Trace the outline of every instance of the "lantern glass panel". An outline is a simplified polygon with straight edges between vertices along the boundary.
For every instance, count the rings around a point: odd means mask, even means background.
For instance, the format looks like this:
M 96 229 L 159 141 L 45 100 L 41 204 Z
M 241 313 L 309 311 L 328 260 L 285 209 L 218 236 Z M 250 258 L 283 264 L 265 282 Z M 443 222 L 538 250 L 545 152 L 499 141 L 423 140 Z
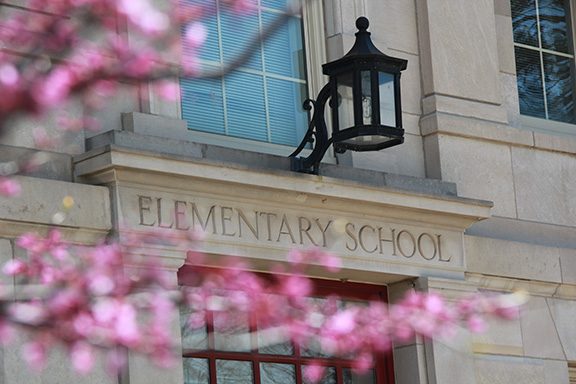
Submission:
M 381 124 L 387 126 L 396 127 L 395 95 L 394 88 L 394 75 L 389 73 L 379 72 L 379 82 L 380 104 L 380 108 Z
M 371 85 L 371 81 L 370 70 L 366 71 L 360 71 L 361 83 L 361 87 L 362 109 L 362 121 L 363 125 L 372 125 L 372 104 Z
M 346 73 L 337 77 L 338 108 L 338 112 L 339 126 L 340 130 L 354 126 L 354 116 L 353 81 L 352 73 Z

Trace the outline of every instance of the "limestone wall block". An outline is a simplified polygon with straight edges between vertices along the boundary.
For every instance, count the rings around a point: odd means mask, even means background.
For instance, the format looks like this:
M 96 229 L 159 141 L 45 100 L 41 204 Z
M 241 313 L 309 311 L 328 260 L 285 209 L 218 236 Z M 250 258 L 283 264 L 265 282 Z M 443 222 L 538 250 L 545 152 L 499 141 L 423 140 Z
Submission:
M 424 160 L 424 155 L 422 149 L 422 137 L 418 135 L 405 134 L 405 141 L 402 145 L 389 148 L 376 152 L 352 152 L 352 159 L 354 167 L 374 170 L 378 171 L 417 177 L 425 177 Z
M 495 239 L 469 236 L 465 236 L 465 246 L 467 266 L 468 271 L 472 273 L 480 273 L 489 275 L 561 283 L 560 258 L 558 248 L 541 246 Z
M 569 226 L 576 226 L 576 200 L 573 195 L 576 190 L 576 157 L 566 154 L 519 147 L 512 147 L 512 166 L 517 210 L 519 219 Z
M 563 248 L 559 249 L 560 255 L 560 259 L 562 278 L 562 282 L 566 284 L 571 284 L 576 285 L 576 250 L 570 249 Z
M 559 299 L 547 298 L 546 300 L 549 307 L 554 324 L 560 338 L 563 349 L 568 361 L 576 361 L 576 301 Z
M 545 383 L 544 368 L 541 359 L 536 359 L 490 355 L 476 355 L 475 362 L 477 384 L 506 384 L 511 383 L 534 384 L 540 384 Z
M 497 34 L 498 50 L 499 67 L 501 72 L 516 75 L 516 67 L 513 40 L 513 31 L 511 18 L 508 16 L 495 15 L 496 31 Z
M 525 356 L 532 357 L 566 360 L 566 355 L 556 327 L 557 323 L 555 323 L 551 313 L 551 309 L 548 305 L 546 298 L 533 296 L 527 304 L 522 316 L 520 320 L 522 329 L 524 352 Z M 572 339 L 562 339 L 565 340 L 574 340 L 574 336 Z M 574 322 L 572 316 L 572 328 Z
M 443 94 L 462 98 L 500 104 L 500 95 L 498 54 L 493 0 L 481 0 L 472 2 L 464 0 L 417 0 L 418 30 L 422 58 L 424 94 Z
M 442 180 L 456 183 L 461 196 L 486 200 L 495 202 L 492 212 L 493 216 L 516 217 L 516 210 L 514 196 L 514 184 L 510 148 L 506 145 L 487 142 L 482 142 L 465 138 L 445 135 L 438 136 Z

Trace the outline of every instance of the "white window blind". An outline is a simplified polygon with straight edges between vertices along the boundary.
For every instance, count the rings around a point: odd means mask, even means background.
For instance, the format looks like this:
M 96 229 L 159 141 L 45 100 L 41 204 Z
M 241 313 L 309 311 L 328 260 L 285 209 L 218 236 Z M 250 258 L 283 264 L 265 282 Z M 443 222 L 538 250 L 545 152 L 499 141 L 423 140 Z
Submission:
M 237 14 L 224 1 L 204 0 L 202 4 L 209 8 L 209 15 L 202 20 L 208 29 L 208 36 L 199 58 L 204 73 L 212 73 L 230 66 L 245 53 L 254 39 L 259 39 L 249 60 L 233 69 L 225 77 L 207 78 L 181 78 L 182 102 L 182 117 L 187 121 L 189 130 L 205 132 L 289 146 L 297 146 L 307 130 L 308 116 L 301 106 L 307 95 L 306 73 L 301 16 L 291 16 L 269 36 L 262 36 L 262 31 L 285 14 L 285 0 L 263 0 L 252 10 L 245 14 Z M 182 11 L 197 4 L 199 0 L 181 0 Z M 191 48 L 183 46 L 185 52 Z

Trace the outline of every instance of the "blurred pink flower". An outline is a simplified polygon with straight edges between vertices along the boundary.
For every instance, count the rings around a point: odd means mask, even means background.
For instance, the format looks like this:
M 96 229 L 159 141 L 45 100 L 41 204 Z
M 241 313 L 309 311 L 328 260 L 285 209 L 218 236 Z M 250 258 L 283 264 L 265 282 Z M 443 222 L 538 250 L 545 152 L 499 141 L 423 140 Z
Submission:
M 0 195 L 3 195 L 9 197 L 15 197 L 19 196 L 21 192 L 21 188 L 19 183 L 15 180 L 7 177 L 0 176 Z

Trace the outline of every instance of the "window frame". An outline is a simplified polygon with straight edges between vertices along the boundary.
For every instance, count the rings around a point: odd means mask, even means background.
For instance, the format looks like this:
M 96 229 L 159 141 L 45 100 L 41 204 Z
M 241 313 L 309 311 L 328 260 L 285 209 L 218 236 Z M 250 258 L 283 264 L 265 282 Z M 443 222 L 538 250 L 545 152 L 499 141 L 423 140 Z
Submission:
M 520 120 L 521 128 L 537 132 L 558 135 L 567 137 L 576 138 L 576 104 L 576 33 L 576 22 L 575 5 L 571 0 L 566 0 L 568 7 L 567 28 L 569 33 L 567 33 L 568 40 L 573 52 L 569 55 L 561 53 L 561 56 L 571 56 L 572 62 L 571 80 L 573 93 L 575 121 L 574 123 L 568 123 L 547 118 L 537 117 L 525 115 L 520 112 Z M 549 51 L 542 47 L 533 47 L 514 41 L 514 28 L 512 24 L 512 43 L 513 51 L 517 47 L 529 49 L 538 53 L 542 61 L 542 54 Z M 548 114 L 547 109 L 548 109 L 546 97 L 546 93 L 544 90 L 544 103 L 545 113 Z M 517 90 L 518 100 L 520 104 L 520 94 Z M 538 0 L 536 0 L 536 9 L 538 9 Z M 540 42 L 540 30 L 538 30 L 538 36 Z M 515 62 L 516 60 L 516 54 L 514 53 Z
M 277 355 L 258 352 L 258 348 L 247 352 L 225 351 L 215 350 L 213 317 L 208 313 L 207 331 L 209 350 L 199 350 L 183 349 L 182 354 L 183 359 L 190 358 L 201 358 L 208 359 L 209 365 L 209 380 L 211 384 L 216 384 L 216 360 L 220 359 L 224 360 L 249 361 L 253 363 L 254 384 L 260 384 L 260 363 L 270 363 L 291 364 L 295 365 L 296 380 L 297 384 L 305 383 L 302 376 L 302 367 L 310 362 L 336 368 L 336 384 L 343 384 L 342 368 L 352 368 L 354 362 L 350 359 L 336 358 L 328 358 L 301 356 L 300 352 L 295 347 L 293 355 Z M 367 302 L 377 300 L 388 304 L 388 294 L 387 287 L 383 286 L 321 279 L 311 279 L 314 284 L 314 297 L 325 297 L 336 294 L 341 299 Z M 395 384 L 393 354 L 391 350 L 376 355 L 373 369 L 375 373 L 375 383 L 380 384 Z M 178 278 L 178 283 L 181 287 L 186 285 L 186 280 L 181 278 L 180 272 Z M 252 334 L 256 331 L 254 324 L 249 327 Z M 185 272 L 187 267 L 186 265 L 179 270 Z
M 309 97 L 313 100 L 327 81 L 327 77 L 322 74 L 321 67 L 326 61 L 326 45 L 323 0 L 301 0 L 302 6 L 303 41 L 306 58 L 306 64 L 307 88 Z M 202 144 L 221 146 L 243 150 L 283 156 L 287 156 L 293 152 L 296 147 L 253 140 L 218 134 L 187 129 L 187 133 L 178 135 L 182 139 Z M 182 111 L 182 101 L 180 91 L 177 99 L 178 107 L 178 118 L 183 120 Z M 334 153 L 328 153 L 323 161 L 333 164 L 337 163 Z M 302 153 L 306 156 L 312 151 L 306 148 Z M 297 108 L 302 106 L 294 106 Z

